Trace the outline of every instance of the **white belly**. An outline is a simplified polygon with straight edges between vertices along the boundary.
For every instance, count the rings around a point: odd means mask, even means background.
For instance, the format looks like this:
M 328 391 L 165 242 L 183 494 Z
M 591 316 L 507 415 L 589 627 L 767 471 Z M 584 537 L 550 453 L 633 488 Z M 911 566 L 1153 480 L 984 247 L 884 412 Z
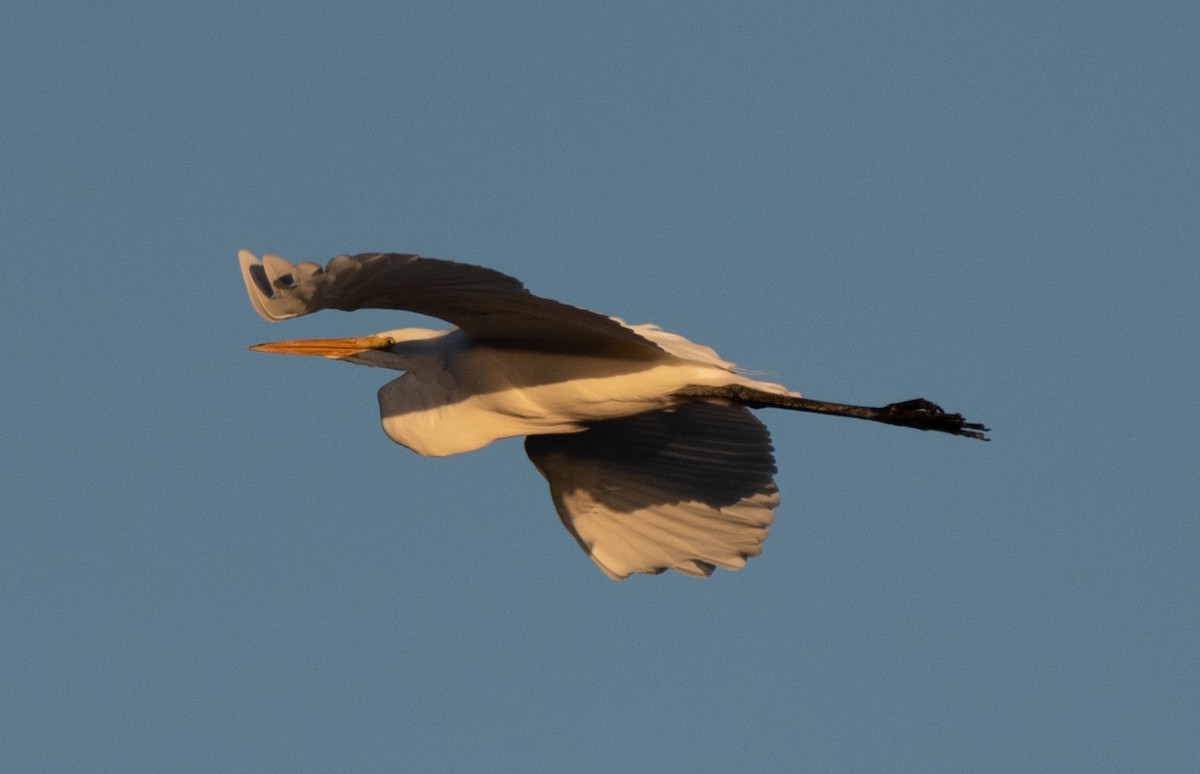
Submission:
M 424 456 L 445 456 L 475 450 L 501 438 L 582 431 L 587 423 L 608 420 L 663 408 L 674 403 L 673 395 L 685 386 L 741 383 L 786 393 L 782 387 L 747 379 L 720 365 L 668 357 L 658 363 L 627 363 L 599 359 L 481 349 L 462 353 L 444 369 L 408 373 L 380 389 L 381 420 L 385 433 L 394 441 Z

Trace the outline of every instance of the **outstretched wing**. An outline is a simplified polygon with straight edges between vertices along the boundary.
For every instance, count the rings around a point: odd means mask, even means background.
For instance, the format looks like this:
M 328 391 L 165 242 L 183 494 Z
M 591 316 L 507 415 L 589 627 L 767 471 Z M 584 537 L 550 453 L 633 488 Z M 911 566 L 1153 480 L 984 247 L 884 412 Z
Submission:
M 272 322 L 327 309 L 352 310 L 367 308 L 404 310 L 443 319 L 483 342 L 556 352 L 576 352 L 641 359 L 657 359 L 663 355 L 662 349 L 612 318 L 531 294 L 518 280 L 491 269 L 408 254 L 380 253 L 334 257 L 326 267 L 307 262 L 293 264 L 274 255 L 264 255 L 261 262 L 250 252 L 239 251 L 239 260 L 250 299 L 259 315 Z
M 730 570 L 742 567 L 747 557 L 759 554 L 779 498 L 773 478 L 775 468 L 768 430 L 745 407 L 696 403 L 595 424 L 581 433 L 526 437 L 527 454 L 548 482 L 559 517 L 590 558 L 610 577 L 620 580 L 633 573 L 658 573 L 670 568 L 692 576 L 708 576 L 716 565 Z

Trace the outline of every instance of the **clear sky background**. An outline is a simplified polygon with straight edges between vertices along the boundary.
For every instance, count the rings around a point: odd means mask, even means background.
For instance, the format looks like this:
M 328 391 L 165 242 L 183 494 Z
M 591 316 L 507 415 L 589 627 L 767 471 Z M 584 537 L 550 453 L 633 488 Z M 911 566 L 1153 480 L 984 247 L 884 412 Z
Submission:
M 0 771 L 66 772 L 707 771 L 1196 771 L 1200 766 L 1200 114 L 1200 14 L 1195 3 L 229 3 L 41 3 L 0 11 L 1 247 Z M 923 396 L 993 427 L 992 443 L 770 410 L 783 501 L 764 554 L 739 572 L 608 581 L 559 525 L 543 482 L 514 439 L 462 457 L 428 461 L 390 443 L 379 428 L 375 392 L 389 374 L 339 363 L 253 354 L 245 346 L 270 339 L 361 334 L 429 321 L 396 313 L 325 314 L 272 326 L 253 313 L 235 267 L 238 248 L 321 262 L 341 252 L 408 251 L 498 267 L 546 296 L 679 332 L 814 398 L 875 404 Z

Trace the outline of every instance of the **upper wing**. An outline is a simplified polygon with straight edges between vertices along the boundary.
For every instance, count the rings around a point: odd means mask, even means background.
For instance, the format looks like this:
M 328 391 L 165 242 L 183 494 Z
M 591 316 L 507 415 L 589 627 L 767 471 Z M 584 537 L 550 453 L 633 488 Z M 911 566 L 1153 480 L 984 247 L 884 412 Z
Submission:
M 744 566 L 746 557 L 758 555 L 779 499 L 774 479 L 775 468 L 768 431 L 746 407 L 696 403 L 595 424 L 582 433 L 526 437 L 526 453 L 548 481 L 559 517 L 587 554 L 610 577 L 620 580 L 635 572 L 657 573 L 670 568 L 692 576 L 708 576 L 717 565 L 732 570 Z
M 292 264 L 274 255 L 264 255 L 261 263 L 251 252 L 239 251 L 239 260 L 250 299 L 259 315 L 272 322 L 327 309 L 351 310 L 370 308 L 405 310 L 446 320 L 478 340 L 549 351 L 574 352 L 645 359 L 661 358 L 663 350 L 612 318 L 531 294 L 518 280 L 491 269 L 408 254 L 382 253 L 334 257 L 325 268 L 310 262 Z

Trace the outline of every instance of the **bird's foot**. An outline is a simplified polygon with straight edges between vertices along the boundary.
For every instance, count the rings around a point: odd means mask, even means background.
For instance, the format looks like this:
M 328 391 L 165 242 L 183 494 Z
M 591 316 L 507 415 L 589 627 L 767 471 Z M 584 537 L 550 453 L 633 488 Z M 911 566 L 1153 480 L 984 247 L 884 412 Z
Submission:
M 881 415 L 878 420 L 886 423 L 923 430 L 935 431 L 968 437 L 984 441 L 990 440 L 985 434 L 989 429 L 982 424 L 966 422 L 962 414 L 945 412 L 941 407 L 927 400 L 919 398 L 911 400 L 890 404 L 880 409 Z

